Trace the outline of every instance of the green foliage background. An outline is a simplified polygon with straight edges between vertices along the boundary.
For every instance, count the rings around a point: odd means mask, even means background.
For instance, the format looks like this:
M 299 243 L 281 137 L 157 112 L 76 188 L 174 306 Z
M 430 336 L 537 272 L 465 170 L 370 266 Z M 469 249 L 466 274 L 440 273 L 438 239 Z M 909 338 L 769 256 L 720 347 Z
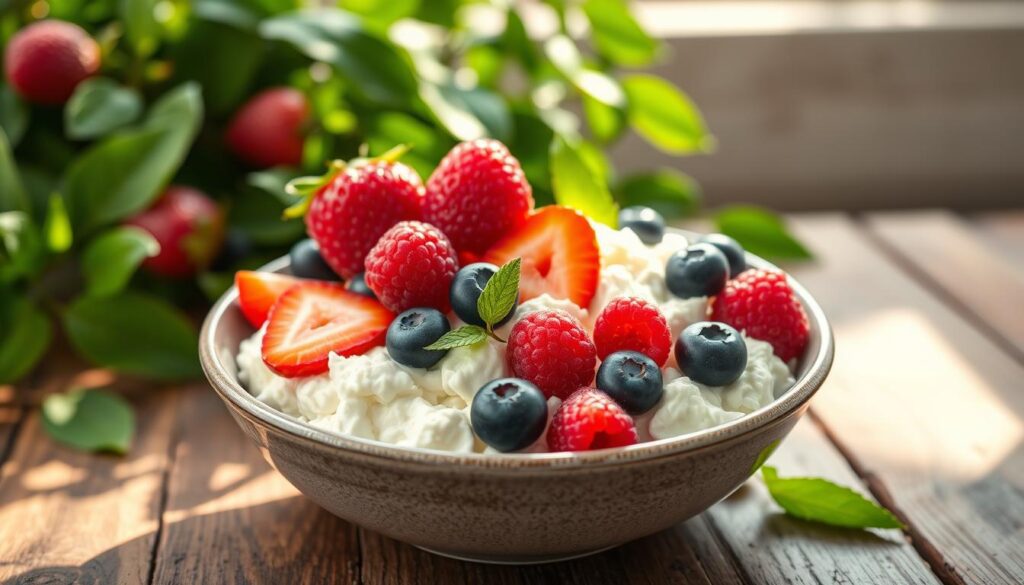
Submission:
M 0 383 L 18 380 L 38 361 L 60 331 L 86 360 L 132 374 L 168 380 L 197 376 L 196 327 L 179 307 L 201 307 L 229 286 L 234 269 L 256 266 L 282 253 L 305 232 L 301 221 L 281 222 L 281 211 L 293 201 L 282 188 L 290 178 L 323 171 L 325 160 L 354 158 L 363 147 L 376 155 L 401 142 L 414 148 L 403 159 L 426 178 L 448 149 L 459 141 L 489 135 L 505 142 L 522 163 L 540 205 L 557 201 L 582 209 L 597 220 L 614 223 L 618 204 L 650 204 L 675 217 L 698 208 L 697 183 L 674 169 L 655 169 L 633 176 L 616 176 L 604 153 L 629 127 L 661 150 L 681 156 L 709 150 L 714 143 L 697 108 L 685 93 L 664 79 L 637 71 L 666 57 L 666 50 L 637 24 L 624 0 L 551 0 L 537 5 L 557 22 L 557 31 L 546 39 L 529 38 L 518 7 L 502 0 L 343 0 L 338 7 L 305 8 L 294 0 L 62 0 L 38 1 L 0 0 L 0 40 L 4 46 L 21 27 L 42 17 L 78 22 L 100 42 L 104 56 L 101 75 L 82 84 L 64 108 L 31 106 L 0 84 L 0 375 Z M 249 254 L 187 283 L 162 281 L 135 270 L 156 244 L 144 231 L 121 226 L 124 219 L 148 207 L 171 181 L 201 188 L 224 205 L 232 235 L 252 243 Z M 281 84 L 298 88 L 308 96 L 314 113 L 308 125 L 302 168 L 250 169 L 225 150 L 222 134 L 233 112 L 256 91 Z M 763 209 L 731 209 L 728 228 L 761 251 L 791 256 L 807 255 Z M 587 22 L 590 31 L 579 40 L 568 33 L 572 22 Z

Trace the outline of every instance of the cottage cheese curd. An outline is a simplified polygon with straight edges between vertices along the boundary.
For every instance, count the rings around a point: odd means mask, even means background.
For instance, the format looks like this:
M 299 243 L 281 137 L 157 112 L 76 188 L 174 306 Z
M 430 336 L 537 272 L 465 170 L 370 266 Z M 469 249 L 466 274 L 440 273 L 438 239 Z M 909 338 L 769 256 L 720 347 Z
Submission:
M 452 349 L 437 365 L 429 369 L 407 368 L 392 360 L 382 346 L 359 356 L 330 356 L 328 373 L 296 380 L 278 376 L 267 367 L 261 357 L 262 330 L 241 343 L 237 360 L 240 380 L 255 398 L 282 412 L 324 430 L 399 445 L 455 452 L 496 452 L 475 438 L 469 419 L 472 397 L 485 382 L 509 375 L 503 344 L 492 339 L 477 346 Z M 629 229 L 619 231 L 594 223 L 601 255 L 599 285 L 591 305 L 585 308 L 545 294 L 520 304 L 511 320 L 496 332 L 505 339 L 517 321 L 532 312 L 559 308 L 574 316 L 590 331 L 605 304 L 620 296 L 638 296 L 656 303 L 667 320 L 674 339 L 688 324 L 707 318 L 707 298 L 678 299 L 665 287 L 664 270 L 669 256 L 688 245 L 684 236 L 668 233 L 659 245 L 648 247 Z M 737 382 L 722 388 L 707 388 L 680 374 L 672 357 L 664 372 L 665 386 L 663 399 L 653 410 L 635 419 L 640 440 L 671 437 L 723 424 L 765 406 L 794 382 L 788 369 L 767 343 L 747 337 L 748 363 Z M 530 453 L 547 451 L 545 436 L 523 451 Z M 553 397 L 549 401 L 549 420 L 561 402 Z

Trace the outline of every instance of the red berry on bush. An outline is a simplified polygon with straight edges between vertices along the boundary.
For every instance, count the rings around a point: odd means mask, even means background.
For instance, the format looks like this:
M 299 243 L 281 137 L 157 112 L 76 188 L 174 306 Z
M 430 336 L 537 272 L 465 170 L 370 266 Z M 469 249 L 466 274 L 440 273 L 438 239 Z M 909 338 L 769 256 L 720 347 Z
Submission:
M 226 138 L 229 147 L 241 160 L 258 167 L 269 167 L 282 165 L 295 166 L 301 163 L 303 147 L 303 126 L 309 114 L 309 107 L 306 98 L 300 91 L 285 87 L 264 90 L 248 100 L 234 116 L 228 128 Z
M 222 242 L 223 232 L 223 217 L 220 209 L 215 202 L 203 193 L 191 187 L 179 186 L 170 186 L 153 206 L 130 219 L 126 223 L 140 228 L 150 233 L 161 246 L 158 255 L 146 259 L 143 264 L 144 268 L 157 275 L 174 278 L 183 278 L 191 276 L 207 266 L 216 255 Z
M 14 35 L 7 46 L 5 57 L 5 68 L 7 79 L 14 90 L 28 101 L 45 104 L 62 104 L 70 97 L 78 84 L 98 71 L 101 61 L 99 45 L 84 29 L 72 23 L 56 20 L 46 20 L 29 25 Z

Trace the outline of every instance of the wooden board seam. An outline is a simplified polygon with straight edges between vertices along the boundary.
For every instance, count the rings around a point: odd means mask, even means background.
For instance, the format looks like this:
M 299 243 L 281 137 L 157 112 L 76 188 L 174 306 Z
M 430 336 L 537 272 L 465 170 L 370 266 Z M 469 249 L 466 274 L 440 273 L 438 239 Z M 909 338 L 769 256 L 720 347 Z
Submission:
M 900 509 L 882 480 L 874 474 L 866 471 L 857 458 L 836 435 L 832 432 L 811 407 L 807 415 L 837 449 L 854 472 L 879 503 L 896 515 L 906 526 L 903 531 L 910 539 L 911 544 L 936 577 L 944 583 L 952 585 L 965 585 L 965 581 L 945 559 L 943 555 L 914 525 L 909 516 Z

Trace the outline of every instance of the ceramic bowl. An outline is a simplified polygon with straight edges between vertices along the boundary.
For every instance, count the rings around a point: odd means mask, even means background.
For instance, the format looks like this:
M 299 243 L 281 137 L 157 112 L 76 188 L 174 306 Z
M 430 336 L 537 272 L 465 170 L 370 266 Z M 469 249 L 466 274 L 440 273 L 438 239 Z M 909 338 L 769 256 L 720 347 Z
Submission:
M 205 321 L 200 341 L 201 362 L 210 382 L 244 432 L 257 444 L 266 460 L 304 495 L 345 520 L 437 553 L 467 560 L 503 563 L 547 562 L 591 554 L 665 529 L 700 513 L 735 490 L 756 470 L 760 455 L 773 449 L 795 425 L 830 370 L 833 354 L 833 336 L 823 310 L 801 285 L 792 283 L 809 316 L 811 332 L 809 346 L 797 365 L 794 385 L 771 404 L 735 421 L 688 435 L 624 447 L 587 452 L 520 455 L 457 454 L 397 446 L 328 432 L 296 420 L 257 401 L 239 384 L 235 359 L 240 342 L 254 333 L 237 306 L 237 289 L 231 288 L 214 306 Z M 265 270 L 287 272 L 287 258 L 269 264 Z M 748 254 L 749 265 L 767 267 L 771 264 Z

